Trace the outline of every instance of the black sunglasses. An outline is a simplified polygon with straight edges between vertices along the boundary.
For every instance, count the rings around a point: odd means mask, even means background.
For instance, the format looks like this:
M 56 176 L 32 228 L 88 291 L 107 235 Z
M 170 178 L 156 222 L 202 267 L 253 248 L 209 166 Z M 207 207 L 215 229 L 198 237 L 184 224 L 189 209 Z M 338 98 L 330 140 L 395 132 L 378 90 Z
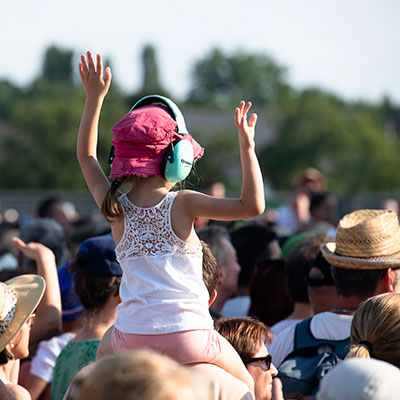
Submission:
M 263 357 L 259 357 L 251 358 L 244 360 L 244 364 L 246 365 L 253 362 L 264 362 L 267 369 L 268 370 L 270 369 L 272 362 L 272 358 L 271 354 L 266 355 L 268 356 Z

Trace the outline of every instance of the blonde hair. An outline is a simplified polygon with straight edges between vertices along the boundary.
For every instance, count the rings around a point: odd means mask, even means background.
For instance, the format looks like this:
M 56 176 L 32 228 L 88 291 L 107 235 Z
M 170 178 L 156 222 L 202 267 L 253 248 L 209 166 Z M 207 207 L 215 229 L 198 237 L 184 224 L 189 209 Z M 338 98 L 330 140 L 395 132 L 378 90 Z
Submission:
M 356 312 L 353 318 L 351 328 L 351 348 L 349 353 L 346 358 L 358 357 L 365 358 L 376 358 L 390 363 L 400 368 L 400 294 L 394 293 L 387 293 L 372 297 L 362 303 Z
M 132 399 L 149 400 L 184 400 L 188 399 L 199 400 L 212 400 L 211 386 L 206 383 L 202 377 L 167 357 L 150 350 L 138 350 L 105 356 L 101 360 L 97 361 L 77 388 L 77 394 L 73 396 L 74 400 L 86 400 L 91 398 L 98 400 L 128 400 Z

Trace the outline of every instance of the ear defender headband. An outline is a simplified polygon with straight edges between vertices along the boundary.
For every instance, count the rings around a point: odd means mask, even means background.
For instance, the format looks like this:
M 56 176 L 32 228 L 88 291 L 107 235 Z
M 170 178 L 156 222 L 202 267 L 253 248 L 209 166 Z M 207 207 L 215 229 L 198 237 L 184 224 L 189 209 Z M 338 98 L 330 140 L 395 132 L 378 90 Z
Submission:
M 184 180 L 190 173 L 194 163 L 194 154 L 193 147 L 190 141 L 186 139 L 177 139 L 169 144 L 166 150 L 160 166 L 160 175 L 169 182 L 174 183 Z M 142 98 L 134 104 L 130 111 L 152 104 L 159 103 L 166 106 L 168 112 L 177 124 L 176 132 L 183 135 L 188 135 L 188 133 L 183 116 L 179 108 L 173 101 L 166 97 L 158 95 L 150 95 Z M 110 150 L 109 161 L 110 166 L 115 158 L 115 149 L 113 145 Z

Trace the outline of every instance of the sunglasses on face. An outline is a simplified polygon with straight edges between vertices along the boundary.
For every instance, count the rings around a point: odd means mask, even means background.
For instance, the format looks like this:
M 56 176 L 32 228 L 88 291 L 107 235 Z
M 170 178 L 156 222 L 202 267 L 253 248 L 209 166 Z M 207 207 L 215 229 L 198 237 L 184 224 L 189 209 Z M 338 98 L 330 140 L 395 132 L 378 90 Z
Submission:
M 268 355 L 264 357 L 260 357 L 250 358 L 245 360 L 244 363 L 246 365 L 250 363 L 257 362 L 262 362 L 265 366 L 267 371 L 268 370 L 269 370 L 271 366 L 272 362 L 272 357 L 269 353 Z

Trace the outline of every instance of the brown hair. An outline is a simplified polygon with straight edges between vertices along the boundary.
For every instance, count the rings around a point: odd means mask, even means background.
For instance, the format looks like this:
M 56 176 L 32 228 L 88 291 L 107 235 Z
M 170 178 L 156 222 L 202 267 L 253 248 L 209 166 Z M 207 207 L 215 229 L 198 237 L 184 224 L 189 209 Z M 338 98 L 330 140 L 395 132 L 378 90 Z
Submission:
M 114 218 L 119 217 L 123 215 L 123 210 L 121 204 L 119 203 L 118 198 L 121 194 L 120 189 L 119 191 L 120 186 L 126 183 L 131 183 L 133 180 L 133 176 L 127 176 L 125 177 L 117 178 L 112 181 L 110 187 L 105 196 L 101 205 L 101 212 L 107 221 L 110 222 Z
M 94 364 L 87 376 L 80 381 L 75 381 L 77 388 L 77 396 L 73 396 L 73 400 L 85 400 L 89 398 L 100 400 L 128 400 L 132 399 L 151 400 L 184 400 L 188 399 L 199 400 L 209 400 L 213 398 L 210 385 L 194 372 L 187 369 L 171 359 L 165 356 L 149 350 L 138 350 L 105 356 Z
M 400 294 L 396 293 L 385 293 L 368 299 L 360 306 L 354 315 L 351 327 L 351 348 L 349 353 L 346 358 L 358 357 L 365 358 L 376 358 L 390 363 L 400 368 Z
M 215 328 L 224 338 L 228 340 L 238 353 L 243 361 L 252 357 L 256 354 L 260 347 L 266 340 L 270 343 L 271 339 L 271 334 L 267 326 L 255 318 L 249 317 L 244 318 L 228 318 L 230 319 L 221 318 L 215 322 Z
M 211 298 L 217 285 L 219 277 L 219 266 L 217 261 L 210 249 L 208 245 L 203 240 L 201 242 L 203 249 L 203 257 L 202 270 L 203 280 L 208 291 Z

